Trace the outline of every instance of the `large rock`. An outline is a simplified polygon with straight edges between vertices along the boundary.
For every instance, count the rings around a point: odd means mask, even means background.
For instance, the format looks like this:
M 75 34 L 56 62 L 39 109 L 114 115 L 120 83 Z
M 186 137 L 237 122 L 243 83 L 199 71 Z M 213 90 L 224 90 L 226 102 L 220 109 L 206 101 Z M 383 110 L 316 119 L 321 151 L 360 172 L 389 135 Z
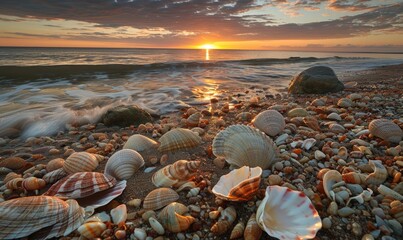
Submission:
M 322 66 L 316 66 L 305 70 L 292 79 L 288 89 L 288 93 L 299 94 L 305 94 L 303 93 L 312 94 L 319 94 L 331 92 L 336 92 L 344 90 L 344 83 L 340 82 L 332 69 L 328 67 Z
M 136 106 L 126 106 L 123 105 L 116 107 L 107 111 L 103 116 L 101 120 L 106 126 L 115 126 L 126 127 L 132 125 L 138 126 L 140 124 L 144 123 L 151 122 L 152 118 L 149 113 L 140 108 Z

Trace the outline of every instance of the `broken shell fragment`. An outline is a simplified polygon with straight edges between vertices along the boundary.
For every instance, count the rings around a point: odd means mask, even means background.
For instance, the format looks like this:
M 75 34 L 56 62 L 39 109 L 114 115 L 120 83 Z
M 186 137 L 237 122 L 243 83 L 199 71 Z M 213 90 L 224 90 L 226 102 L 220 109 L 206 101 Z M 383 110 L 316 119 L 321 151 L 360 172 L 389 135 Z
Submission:
M 369 160 L 369 164 L 374 171 L 374 172 L 370 174 L 366 177 L 365 182 L 368 184 L 379 185 L 385 182 L 388 176 L 388 174 L 386 168 L 385 168 L 380 160 Z
M 326 194 L 329 199 L 334 200 L 334 193 L 332 189 L 333 185 L 337 183 L 342 181 L 342 176 L 338 171 L 334 170 L 330 170 L 326 172 L 323 177 L 323 187 Z

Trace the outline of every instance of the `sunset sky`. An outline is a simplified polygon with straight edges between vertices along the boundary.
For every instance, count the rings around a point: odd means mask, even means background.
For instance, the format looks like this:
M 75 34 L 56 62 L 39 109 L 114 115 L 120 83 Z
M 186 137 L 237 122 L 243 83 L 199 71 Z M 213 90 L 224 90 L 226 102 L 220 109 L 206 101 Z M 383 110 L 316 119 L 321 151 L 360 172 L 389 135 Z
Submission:
M 71 0 L 0 0 L 0 46 L 39 46 L 62 47 L 134 47 L 169 48 L 196 48 L 204 44 L 213 44 L 216 48 L 245 49 L 339 51 L 386 51 L 403 52 L 403 4 L 401 0 L 257 0 L 223 1 L 213 0 L 207 1 L 195 0 Z

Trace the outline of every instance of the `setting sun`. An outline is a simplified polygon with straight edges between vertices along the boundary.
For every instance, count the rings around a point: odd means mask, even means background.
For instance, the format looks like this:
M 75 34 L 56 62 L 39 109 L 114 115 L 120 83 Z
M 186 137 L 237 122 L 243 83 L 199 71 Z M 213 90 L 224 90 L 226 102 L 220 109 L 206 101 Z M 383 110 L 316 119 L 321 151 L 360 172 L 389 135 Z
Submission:
M 213 44 L 204 44 L 199 47 L 201 49 L 206 49 L 207 50 L 212 49 L 216 49 L 217 47 Z

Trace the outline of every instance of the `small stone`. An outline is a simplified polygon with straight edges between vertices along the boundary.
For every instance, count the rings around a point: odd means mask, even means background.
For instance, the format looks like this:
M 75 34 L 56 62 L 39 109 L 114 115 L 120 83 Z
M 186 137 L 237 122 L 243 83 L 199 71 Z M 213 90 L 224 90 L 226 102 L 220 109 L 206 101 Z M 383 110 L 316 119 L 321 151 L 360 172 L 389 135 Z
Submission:
M 137 208 L 138 207 L 140 207 L 141 203 L 141 199 L 133 199 L 131 200 L 126 203 L 126 205 Z
M 344 207 L 342 208 L 337 211 L 339 216 L 343 217 L 347 217 L 350 216 L 350 215 L 355 213 L 354 209 L 353 209 L 349 207 Z
M 162 225 L 158 222 L 159 221 L 154 218 L 155 217 L 151 217 L 147 220 L 149 220 L 150 225 L 159 235 L 163 235 L 165 232 L 165 231 Z
M 385 219 L 385 214 L 382 208 L 376 207 L 377 208 L 373 208 L 372 213 L 372 214 L 377 216 L 383 219 L 384 217 Z
M 366 234 L 360 239 L 363 240 L 374 240 L 374 237 L 370 234 Z
M 354 222 L 352 225 L 352 231 L 355 236 L 361 236 L 362 234 L 362 228 L 358 223 Z
M 225 158 L 219 157 L 215 158 L 213 161 L 214 165 L 221 169 L 223 169 L 225 165 L 226 161 L 225 162 Z
M 330 229 L 332 225 L 332 222 L 330 218 L 327 217 L 323 219 L 322 222 L 322 227 L 325 229 Z
M 268 178 L 268 181 L 269 185 L 280 185 L 281 181 L 282 183 L 282 179 L 279 175 L 273 174 L 274 175 L 270 175 Z
M 282 162 L 276 162 L 274 165 L 274 167 L 276 170 L 281 171 L 284 167 L 284 166 Z

